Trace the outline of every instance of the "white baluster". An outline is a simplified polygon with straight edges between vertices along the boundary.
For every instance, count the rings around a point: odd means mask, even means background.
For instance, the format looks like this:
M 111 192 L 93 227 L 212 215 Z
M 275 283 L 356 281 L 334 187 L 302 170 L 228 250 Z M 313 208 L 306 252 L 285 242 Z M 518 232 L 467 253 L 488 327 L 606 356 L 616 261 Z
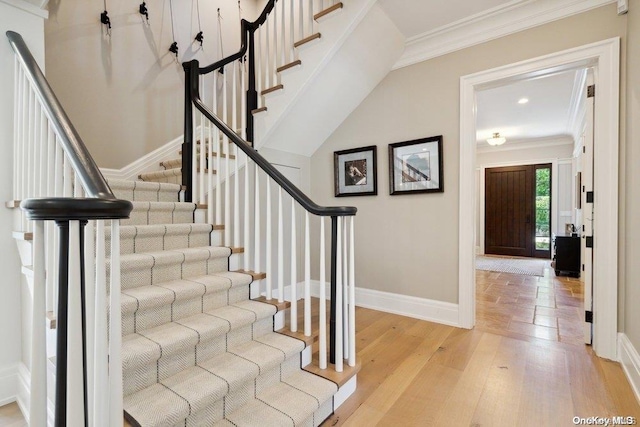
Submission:
M 71 163 L 67 156 L 64 156 L 63 182 L 64 184 L 63 197 L 72 197 L 73 193 L 73 186 L 74 174 L 71 165 Z
M 296 227 L 296 221 L 295 200 L 292 199 L 291 204 L 291 230 L 290 253 L 291 291 L 291 303 L 290 312 L 291 318 L 290 323 L 292 332 L 297 332 L 297 262 Z
M 319 264 L 320 284 L 319 307 L 319 365 L 320 369 L 327 369 L 327 345 L 326 322 L 326 287 L 325 254 L 325 219 L 321 215 L 320 220 L 320 259 Z
M 261 221 L 260 212 L 261 214 L 260 205 L 260 185 L 259 174 L 260 170 L 257 164 L 255 164 L 255 186 L 254 193 L 255 191 L 254 210 L 254 231 L 255 235 L 254 252 L 254 272 L 258 273 L 261 272 L 261 228 L 260 230 Z
M 213 188 L 214 162 L 214 153 L 213 149 L 214 143 L 214 136 L 211 128 L 209 126 L 208 138 L 209 142 L 207 145 L 207 151 L 206 149 L 207 157 L 207 206 L 208 204 L 207 213 L 207 220 L 209 224 L 214 224 L 214 211 Z M 204 153 L 201 147 L 201 156 L 204 156 Z M 215 207 L 216 212 L 218 209 L 218 204 Z
M 19 179 L 18 170 L 19 160 L 18 151 L 20 137 L 22 113 L 21 112 L 21 102 L 22 100 L 20 91 L 21 85 L 21 68 L 17 56 L 14 56 L 14 123 L 13 166 L 13 189 L 12 196 L 14 200 L 18 199 L 18 185 Z
M 271 72 L 274 78 L 272 86 L 278 85 L 277 76 L 275 73 L 278 66 L 279 48 L 278 22 L 278 18 L 277 7 L 278 3 L 276 3 L 272 12 L 273 20 L 273 43 L 274 47 L 273 52 L 274 53 L 272 66 L 271 68 Z
M 299 34 L 298 41 L 302 40 L 304 37 L 304 4 L 305 4 L 304 0 L 300 0 L 298 3 L 299 18 L 298 21 L 298 30 Z
M 310 288 L 311 284 L 310 259 L 310 241 L 309 218 L 309 212 L 305 211 L 305 256 L 304 260 L 305 268 L 304 302 L 304 332 L 305 336 L 311 336 L 311 297 Z
M 293 62 L 295 59 L 294 45 L 295 41 L 295 29 L 294 14 L 295 16 L 294 9 L 294 0 L 289 0 L 290 8 L 290 25 L 289 44 L 288 48 L 290 57 L 289 62 Z
M 46 309 L 45 256 L 44 221 L 38 221 L 34 223 L 33 242 L 33 290 L 31 352 L 30 395 L 29 417 L 31 426 L 47 426 L 47 372 L 46 326 L 45 313 Z
M 94 374 L 95 368 L 95 298 L 96 281 L 95 272 L 95 246 L 94 221 L 89 221 L 85 227 L 84 234 L 84 245 L 85 279 L 85 302 L 86 342 L 87 364 L 87 390 L 88 412 L 88 421 L 93 419 L 95 400 Z
M 240 199 L 239 182 L 239 150 L 235 142 L 233 145 L 235 154 L 234 167 L 234 220 L 233 231 L 234 247 L 240 247 L 240 212 L 239 203 Z M 233 80 L 232 107 L 233 111 L 232 120 L 232 131 L 237 132 L 238 123 L 237 106 L 237 67 L 238 61 L 233 61 Z
M 38 149 L 40 158 L 39 165 L 40 182 L 39 183 L 38 193 L 39 197 L 47 196 L 48 176 L 47 177 L 48 143 L 49 134 L 48 136 L 49 126 L 44 110 L 41 115 L 39 145 Z
M 67 345 L 67 399 L 66 403 L 67 417 L 67 426 L 79 427 L 84 425 L 85 410 L 84 405 L 84 373 L 82 321 L 81 274 L 80 260 L 82 255 L 80 245 L 80 221 L 69 221 L 68 284 Z
M 199 112 L 200 122 L 200 127 L 199 131 L 200 135 L 200 142 L 201 140 L 199 156 L 196 157 L 199 159 L 199 164 L 197 167 L 194 163 L 193 167 L 198 169 L 199 173 L 197 173 L 199 190 L 199 204 L 206 204 L 205 192 L 206 188 L 205 189 L 206 163 L 206 154 L 208 151 L 208 145 L 212 145 L 213 141 L 207 141 L 205 138 L 205 118 L 203 114 Z
M 337 217 L 337 242 L 336 271 L 336 298 L 335 305 L 336 309 L 335 336 L 335 369 L 338 373 L 343 371 L 343 347 L 342 343 L 343 327 L 343 318 L 342 301 L 343 297 L 342 282 L 342 217 Z
M 251 269 L 250 262 L 250 191 L 250 178 L 249 174 L 250 162 L 249 158 L 245 154 L 244 177 L 244 207 L 243 211 L 244 215 L 244 231 L 243 235 L 244 239 L 244 245 L 245 251 L 243 255 L 243 268 L 247 271 Z M 235 162 L 239 162 L 237 158 Z
M 247 116 L 246 93 L 247 92 L 246 85 L 247 78 L 246 67 L 246 61 L 243 61 L 241 65 L 241 94 L 240 92 L 241 105 L 240 111 L 241 117 L 240 119 L 241 123 L 241 135 L 242 139 L 247 140 L 246 128 L 247 126 L 246 122 Z M 238 161 L 238 159 L 235 160 Z
M 266 245 L 266 298 L 270 301 L 272 298 L 272 277 L 271 279 L 272 271 L 272 224 L 271 201 L 271 179 L 267 176 L 266 193 L 266 235 L 265 239 Z
M 48 221 L 45 226 L 46 242 L 47 248 L 45 253 L 47 265 L 46 269 L 49 273 L 46 278 L 47 300 L 47 311 L 54 311 L 55 305 L 54 306 L 55 297 L 54 297 L 56 274 L 56 240 L 55 225 L 53 221 Z M 47 172 L 48 181 L 47 196 L 55 196 L 56 176 L 56 157 L 55 134 L 49 126 L 48 133 L 48 146 L 47 155 L 48 159 Z
M 287 63 L 286 58 L 288 50 L 286 46 L 286 37 L 287 33 L 286 28 L 286 9 L 285 0 L 281 0 L 281 42 L 280 57 L 280 61 L 281 65 L 285 65 Z
M 223 134 L 223 151 L 225 155 L 225 181 L 224 185 L 225 189 L 224 196 L 224 203 L 225 207 L 224 214 L 224 223 L 225 227 L 224 232 L 224 245 L 228 246 L 232 246 L 231 235 L 231 219 L 230 180 L 230 141 L 226 134 Z M 226 70 L 223 76 L 223 120 L 225 124 L 229 124 L 228 104 L 228 87 L 227 82 L 228 80 Z
M 110 391 L 109 406 L 109 426 L 122 426 L 123 415 L 123 388 L 121 351 L 122 343 L 121 318 L 121 303 L 120 299 L 121 293 L 120 259 L 119 253 L 120 241 L 119 220 L 111 220 L 111 263 L 110 286 L 110 315 L 109 338 L 109 387 Z
M 264 88 L 263 73 L 264 62 L 263 57 L 263 44 L 262 39 L 263 27 L 261 27 L 256 31 L 257 35 L 257 40 L 255 48 L 255 57 L 257 61 L 256 68 L 256 88 L 258 95 L 261 93 Z M 261 102 L 259 101 L 257 106 L 260 107 L 261 106 Z M 260 95 L 257 99 L 261 100 Z
M 314 23 L 314 19 L 313 0 L 308 0 L 308 19 L 309 35 L 315 34 L 314 33 L 314 28 L 313 30 Z
M 265 67 L 265 84 L 264 88 L 266 89 L 272 87 L 271 77 L 272 75 L 270 67 L 271 65 L 270 40 L 270 23 L 269 16 L 267 16 L 267 19 L 263 25 L 265 32 L 265 59 L 264 63 Z
M 356 365 L 356 342 L 355 337 L 356 337 L 355 314 L 355 257 L 354 253 L 355 251 L 354 247 L 355 243 L 354 235 L 355 221 L 355 216 L 351 217 L 349 253 L 349 285 L 350 283 L 349 292 L 349 353 L 348 364 L 352 367 Z
M 343 263 L 343 271 L 342 275 L 343 281 L 343 347 L 343 355 L 346 360 L 349 355 L 348 350 L 348 333 L 349 329 L 348 306 L 348 290 L 349 286 L 348 275 L 348 270 L 347 253 L 348 255 L 347 244 L 348 237 L 347 228 L 347 218 L 343 217 L 342 225 L 343 227 L 343 239 L 342 246 L 343 252 L 338 256 L 342 255 Z
M 284 226 L 283 221 L 282 189 L 279 185 L 278 185 L 278 301 L 283 303 L 284 299 L 284 261 L 283 238 L 283 230 Z
M 198 136 L 196 124 L 196 118 L 198 114 L 197 110 L 192 113 L 192 127 L 193 137 L 196 141 L 193 143 L 191 155 L 191 160 L 192 170 L 191 174 L 192 184 L 192 203 L 200 203 L 199 198 L 199 192 L 198 173 L 197 175 L 198 167 L 197 157 L 198 151 L 197 136 Z M 204 152 L 204 141 L 200 141 L 200 152 Z
M 107 427 L 109 418 L 109 375 L 107 323 L 107 297 L 105 261 L 105 232 L 104 230 L 105 222 L 101 220 L 96 223 L 96 277 L 95 281 L 96 285 L 95 296 L 95 354 L 94 379 L 94 399 L 93 426 L 98 427 Z
M 220 152 L 220 131 L 217 126 L 214 129 L 214 135 L 211 142 L 212 150 L 214 150 L 216 154 L 216 174 L 215 178 L 216 182 L 215 225 L 222 226 L 222 205 L 221 170 L 222 160 L 221 158 L 223 153 Z M 218 72 L 216 70 L 213 74 L 214 84 L 214 104 L 216 107 L 213 111 L 219 116 L 217 89 Z

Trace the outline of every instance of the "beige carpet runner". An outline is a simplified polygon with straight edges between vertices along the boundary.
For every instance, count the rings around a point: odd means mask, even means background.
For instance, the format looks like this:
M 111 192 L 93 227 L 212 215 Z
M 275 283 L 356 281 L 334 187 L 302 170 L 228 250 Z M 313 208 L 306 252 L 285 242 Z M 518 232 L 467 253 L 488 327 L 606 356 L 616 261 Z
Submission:
M 131 200 L 135 206 L 130 219 L 121 222 L 121 246 L 124 407 L 126 420 L 135 426 L 317 426 L 333 412 L 333 397 L 338 387 L 331 382 L 301 370 L 301 352 L 305 346 L 304 342 L 273 332 L 275 306 L 249 300 L 251 276 L 228 271 L 230 248 L 209 246 L 212 225 L 194 223 L 195 204 L 178 202 L 180 186 L 175 184 L 135 181 L 109 181 L 116 197 Z

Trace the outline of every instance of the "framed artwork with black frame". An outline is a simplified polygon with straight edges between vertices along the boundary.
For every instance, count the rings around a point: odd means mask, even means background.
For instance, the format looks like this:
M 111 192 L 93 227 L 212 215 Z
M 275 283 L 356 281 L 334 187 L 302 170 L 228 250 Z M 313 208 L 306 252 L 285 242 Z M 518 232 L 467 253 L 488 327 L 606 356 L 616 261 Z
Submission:
M 390 191 L 391 195 L 418 193 L 439 192 L 444 192 L 443 179 L 443 139 L 440 135 L 431 137 L 397 143 L 389 144 L 389 157 Z
M 334 152 L 334 184 L 336 197 L 377 195 L 377 146 L 368 146 L 359 148 L 338 151 Z

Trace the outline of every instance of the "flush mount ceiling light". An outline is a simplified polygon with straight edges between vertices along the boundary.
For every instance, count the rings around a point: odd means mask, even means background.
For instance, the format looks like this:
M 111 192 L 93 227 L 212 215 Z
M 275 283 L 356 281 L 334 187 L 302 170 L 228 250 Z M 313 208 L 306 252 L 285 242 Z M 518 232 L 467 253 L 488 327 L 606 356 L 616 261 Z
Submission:
M 518 100 L 518 104 L 525 104 L 529 102 L 529 99 L 527 98 L 522 98 Z
M 506 138 L 500 136 L 499 132 L 494 132 L 492 138 L 487 139 L 488 144 L 492 146 L 498 146 L 503 144 L 506 142 Z

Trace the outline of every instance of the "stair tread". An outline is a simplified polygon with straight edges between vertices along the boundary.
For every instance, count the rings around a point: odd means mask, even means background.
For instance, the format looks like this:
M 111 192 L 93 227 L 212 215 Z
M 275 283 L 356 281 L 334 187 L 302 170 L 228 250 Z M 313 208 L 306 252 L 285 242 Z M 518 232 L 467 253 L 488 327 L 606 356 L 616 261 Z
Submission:
M 294 43 L 294 47 L 297 48 L 302 46 L 314 40 L 322 38 L 321 37 L 321 33 L 315 33 L 298 41 Z
M 321 11 L 314 15 L 314 20 L 318 21 L 319 20 L 324 17 L 343 8 L 343 2 L 339 2 Z

